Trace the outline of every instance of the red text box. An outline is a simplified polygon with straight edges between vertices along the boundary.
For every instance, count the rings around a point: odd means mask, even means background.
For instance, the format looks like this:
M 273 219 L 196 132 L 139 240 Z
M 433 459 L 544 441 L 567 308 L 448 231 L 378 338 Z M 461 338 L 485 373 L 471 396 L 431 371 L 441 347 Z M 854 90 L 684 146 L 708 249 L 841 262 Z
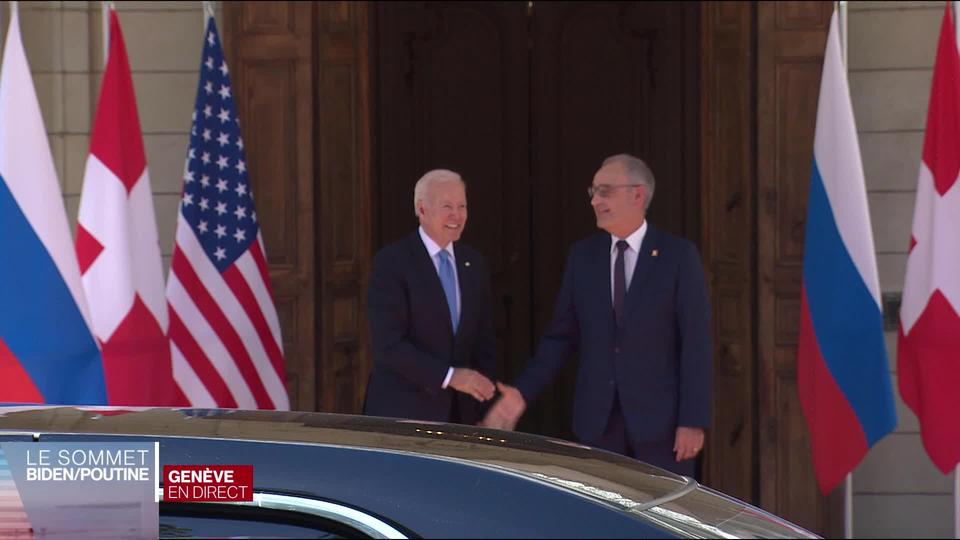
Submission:
M 164 465 L 164 502 L 216 502 L 253 501 L 253 465 Z

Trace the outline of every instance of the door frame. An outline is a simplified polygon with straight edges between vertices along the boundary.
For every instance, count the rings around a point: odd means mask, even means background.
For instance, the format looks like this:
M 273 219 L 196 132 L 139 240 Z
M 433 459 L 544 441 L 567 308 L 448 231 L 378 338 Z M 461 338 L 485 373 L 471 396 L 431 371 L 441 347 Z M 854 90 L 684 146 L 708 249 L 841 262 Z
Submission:
M 793 156 L 813 156 L 809 119 L 782 113 L 792 107 L 805 111 L 816 97 L 820 64 L 831 2 L 700 2 L 700 248 L 711 292 L 715 350 L 714 421 L 704 459 L 705 483 L 830 536 L 841 534 L 837 494 L 825 499 L 809 487 L 814 486 L 805 425 L 797 417 L 791 374 L 798 311 L 799 277 L 796 260 L 781 257 L 784 239 L 796 243 L 797 209 L 805 206 L 806 184 Z M 224 3 L 225 39 L 232 66 L 236 65 L 235 92 L 245 118 L 253 112 L 242 107 L 257 90 L 257 71 L 291 70 L 299 104 L 312 103 L 312 113 L 301 119 L 313 136 L 297 155 L 298 197 L 280 182 L 258 181 L 259 201 L 277 200 L 264 192 L 282 188 L 300 240 L 287 255 L 290 264 L 270 264 L 274 289 L 290 296 L 292 328 L 286 328 L 289 380 L 300 389 L 296 408 L 359 413 L 370 365 L 364 305 L 377 219 L 375 212 L 371 89 L 374 81 L 370 26 L 372 9 L 368 2 L 313 2 L 309 9 L 296 2 L 239 2 Z M 778 89 L 790 73 L 800 73 L 790 94 Z M 249 162 L 276 160 L 283 156 L 255 156 L 255 148 L 248 148 Z M 308 30 L 303 30 L 303 10 L 310 11 Z M 302 66 L 312 66 L 310 76 L 302 76 Z M 784 196 L 795 195 L 784 207 Z

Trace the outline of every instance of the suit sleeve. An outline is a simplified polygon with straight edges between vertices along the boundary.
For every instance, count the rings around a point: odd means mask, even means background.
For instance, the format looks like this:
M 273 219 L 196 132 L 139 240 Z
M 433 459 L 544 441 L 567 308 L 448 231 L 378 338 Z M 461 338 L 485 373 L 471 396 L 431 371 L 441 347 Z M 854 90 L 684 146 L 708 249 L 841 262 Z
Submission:
M 678 426 L 709 428 L 711 417 L 713 370 L 710 317 L 711 309 L 704 271 L 695 246 L 687 242 L 683 257 L 680 263 L 677 287 L 678 322 L 680 339 L 680 378 L 678 418 Z
M 421 350 L 408 339 L 410 328 L 410 294 L 401 270 L 383 251 L 375 256 L 368 290 L 367 307 L 375 367 L 390 371 L 408 380 L 432 395 L 441 390 L 441 386 L 449 367 L 448 363 Z
M 497 380 L 496 351 L 496 339 L 492 307 L 492 296 L 489 270 L 484 260 L 482 266 L 483 270 L 480 275 L 481 279 L 480 289 L 479 328 L 472 355 L 474 368 L 493 381 Z
M 556 302 L 553 317 L 542 337 L 535 355 L 531 358 L 523 372 L 514 383 L 528 405 L 535 401 L 546 386 L 550 384 L 558 371 L 578 347 L 579 341 L 579 324 L 574 300 L 575 270 L 573 250 L 571 250 L 566 263 L 562 284 Z

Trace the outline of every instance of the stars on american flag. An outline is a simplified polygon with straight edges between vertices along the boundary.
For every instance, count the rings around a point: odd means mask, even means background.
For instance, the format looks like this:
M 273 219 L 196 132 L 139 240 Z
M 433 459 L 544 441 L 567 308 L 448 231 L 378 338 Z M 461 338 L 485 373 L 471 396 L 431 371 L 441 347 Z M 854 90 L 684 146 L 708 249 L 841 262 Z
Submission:
M 224 59 L 219 38 L 215 31 L 210 31 L 206 38 L 196 104 L 184 180 L 184 189 L 180 210 L 191 226 L 209 258 L 220 271 L 224 270 L 256 240 L 259 230 L 252 199 L 244 153 L 244 144 L 239 131 L 239 121 L 236 116 L 228 68 Z
M 195 181 L 184 181 L 167 293 L 171 321 L 169 333 L 184 378 L 180 386 L 193 407 L 210 406 L 245 409 L 262 408 L 290 409 L 284 375 L 283 341 L 275 308 L 271 297 L 262 240 L 254 208 L 246 158 L 227 65 L 224 58 L 214 16 L 207 19 L 199 62 L 200 69 L 189 146 L 190 152 L 184 168 Z

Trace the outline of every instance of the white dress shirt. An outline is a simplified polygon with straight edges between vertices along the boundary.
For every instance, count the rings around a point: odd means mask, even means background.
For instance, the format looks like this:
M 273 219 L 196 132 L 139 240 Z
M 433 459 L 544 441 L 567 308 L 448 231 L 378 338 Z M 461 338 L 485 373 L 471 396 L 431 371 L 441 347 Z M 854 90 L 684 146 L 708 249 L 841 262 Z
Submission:
M 442 250 L 447 251 L 453 270 L 456 293 L 456 307 L 458 320 L 461 315 L 461 296 L 455 255 L 452 242 L 447 245 L 446 248 L 441 248 L 425 231 L 421 225 L 418 229 L 421 238 L 433 264 L 439 276 L 439 264 L 440 260 L 439 253 Z M 442 383 L 441 388 L 447 388 L 453 373 L 453 367 L 449 367 L 447 374 Z
M 628 244 L 628 248 L 624 250 L 625 289 L 625 293 L 629 290 L 640 249 L 647 230 L 647 223 L 645 219 L 641 226 L 635 231 L 625 238 L 621 238 L 611 235 L 610 267 L 611 269 L 611 300 L 614 301 L 615 277 L 615 268 L 616 258 L 618 253 L 617 244 L 618 240 L 625 240 Z

